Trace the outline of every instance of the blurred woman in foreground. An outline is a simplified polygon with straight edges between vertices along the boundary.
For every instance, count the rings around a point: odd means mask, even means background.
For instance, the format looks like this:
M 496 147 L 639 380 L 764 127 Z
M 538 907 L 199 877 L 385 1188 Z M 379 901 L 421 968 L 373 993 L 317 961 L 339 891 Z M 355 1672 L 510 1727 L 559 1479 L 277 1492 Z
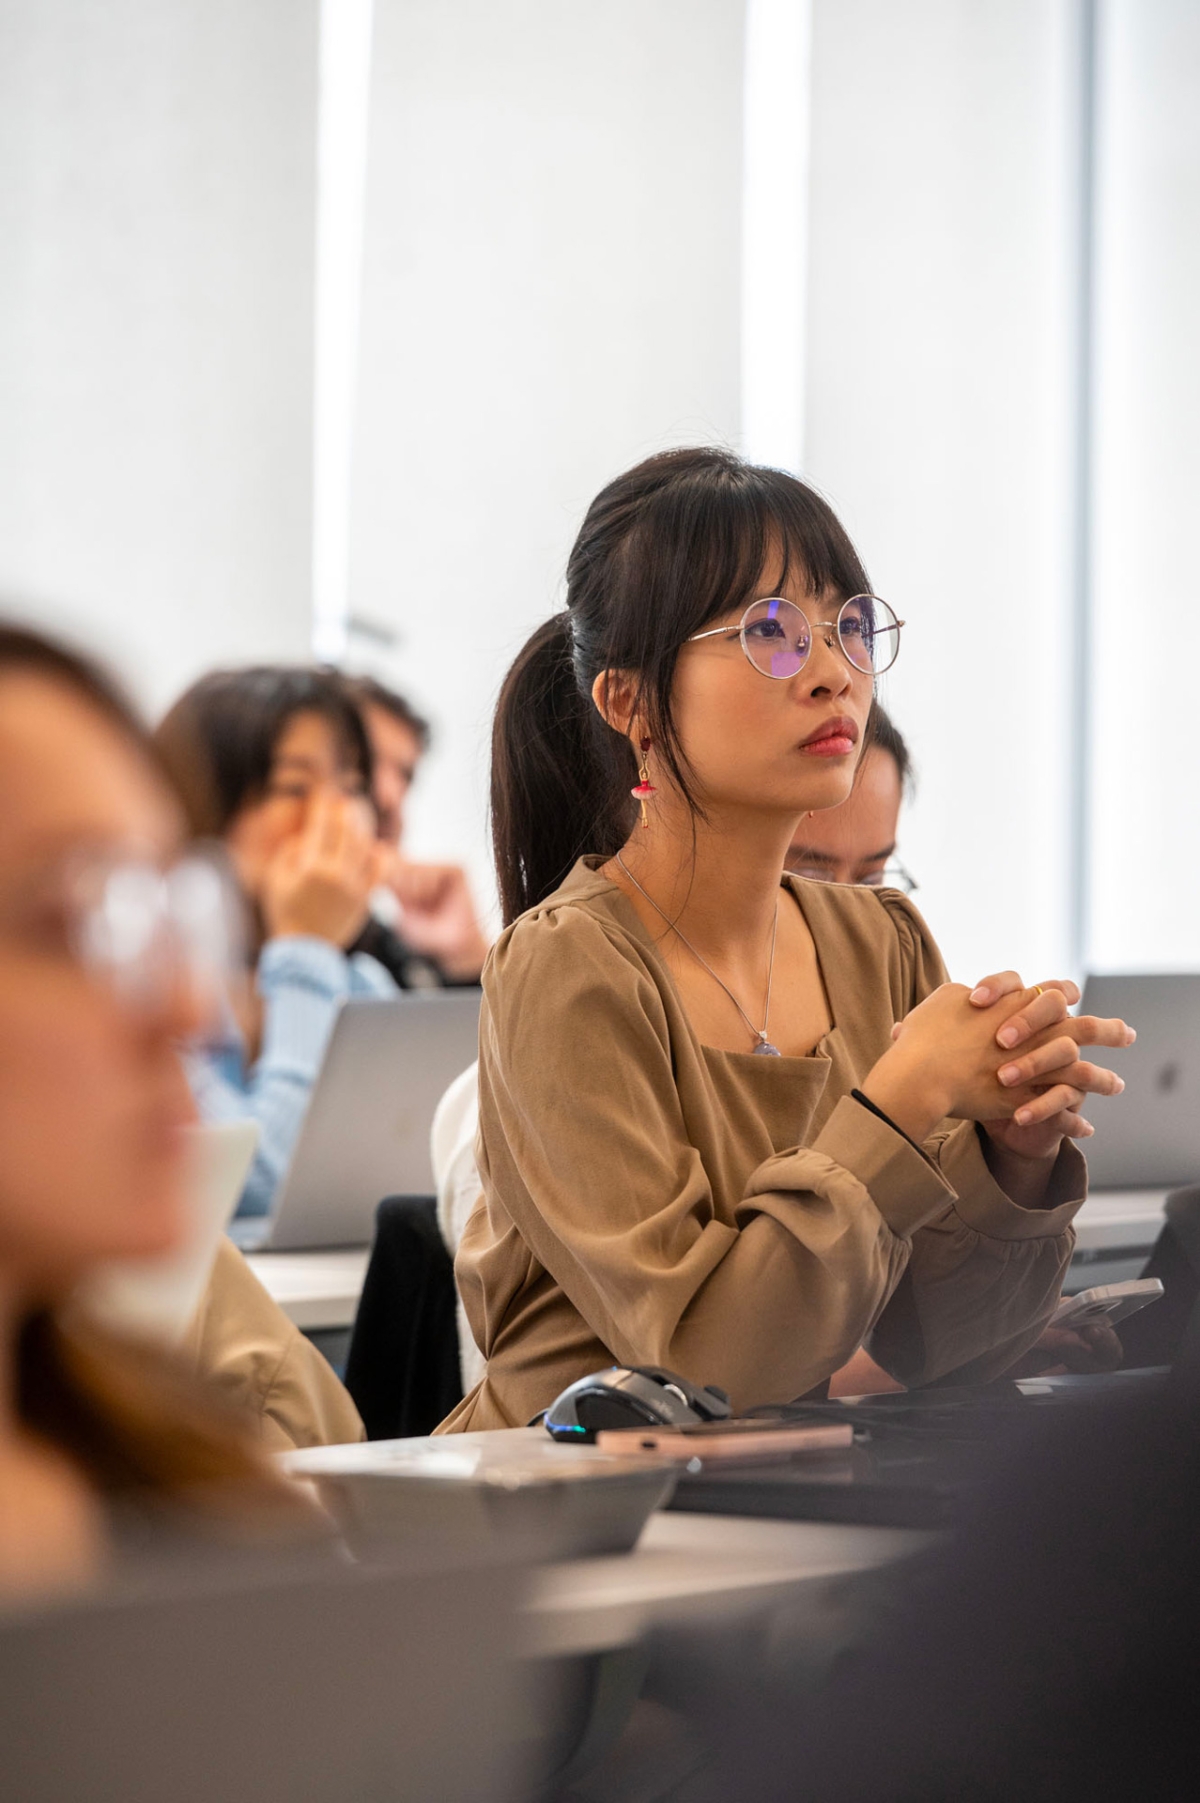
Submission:
M 183 824 L 131 713 L 89 665 L 33 634 L 0 625 L 0 1360 L 0 1590 L 50 1589 L 84 1580 L 101 1570 L 126 1528 L 151 1520 L 204 1531 L 252 1519 L 286 1522 L 302 1511 L 218 1396 L 146 1346 L 126 1342 L 86 1320 L 71 1298 L 85 1278 L 109 1259 L 150 1257 L 173 1248 L 183 1229 L 186 1130 L 195 1113 L 175 1045 L 201 1025 L 204 998 L 197 958 L 187 951 L 199 925 L 194 897 L 174 866 Z

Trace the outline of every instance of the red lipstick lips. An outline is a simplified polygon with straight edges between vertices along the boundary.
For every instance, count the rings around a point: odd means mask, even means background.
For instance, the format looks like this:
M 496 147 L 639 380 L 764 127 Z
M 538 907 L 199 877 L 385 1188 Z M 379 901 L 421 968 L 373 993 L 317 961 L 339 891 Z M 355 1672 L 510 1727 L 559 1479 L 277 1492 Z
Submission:
M 828 757 L 841 757 L 851 754 L 858 740 L 859 730 L 857 724 L 848 717 L 838 716 L 825 721 L 798 747 L 808 755 Z

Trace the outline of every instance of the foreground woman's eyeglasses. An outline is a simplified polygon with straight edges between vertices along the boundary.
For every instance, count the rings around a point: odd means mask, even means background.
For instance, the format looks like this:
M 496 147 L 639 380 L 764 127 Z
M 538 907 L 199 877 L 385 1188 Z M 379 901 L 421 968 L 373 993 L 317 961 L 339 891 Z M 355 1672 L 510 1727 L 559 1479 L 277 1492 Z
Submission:
M 834 622 L 820 622 L 814 627 L 800 607 L 782 597 L 761 598 L 750 603 L 737 628 L 719 627 L 691 635 L 687 643 L 718 636 L 739 636 L 743 652 L 751 664 L 764 675 L 782 681 L 794 676 L 803 668 L 811 652 L 814 631 L 821 633 L 830 647 L 836 642 L 846 660 L 856 671 L 877 676 L 891 667 L 897 657 L 902 622 L 881 598 L 865 594 L 852 597 L 843 604 Z
M 238 891 L 217 847 L 185 856 L 164 870 L 138 860 L 81 862 L 70 874 L 67 885 L 72 948 L 81 965 L 110 983 L 126 1000 L 153 1004 L 180 974 L 204 994 L 219 994 L 242 960 L 245 925 Z
M 194 999 L 207 1008 L 219 1007 L 232 977 L 245 966 L 246 924 L 239 891 L 218 847 L 193 852 L 165 868 L 117 847 L 72 855 L 29 872 L 0 896 L 0 938 L 16 943 L 26 955 L 64 960 L 108 985 L 125 1004 L 155 1009 L 163 1005 L 183 979 Z

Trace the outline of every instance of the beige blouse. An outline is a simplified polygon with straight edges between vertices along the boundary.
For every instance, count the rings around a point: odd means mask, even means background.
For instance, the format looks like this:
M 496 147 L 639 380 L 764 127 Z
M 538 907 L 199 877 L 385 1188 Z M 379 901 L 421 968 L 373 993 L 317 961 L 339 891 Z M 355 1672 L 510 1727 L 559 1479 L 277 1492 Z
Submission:
M 951 1374 L 976 1382 L 1000 1373 L 1037 1339 L 1056 1302 L 1074 1238 L 1070 1222 L 1086 1192 L 1086 1162 L 1065 1141 L 1042 1209 L 1016 1206 L 990 1176 L 973 1123 L 946 1121 L 922 1152 L 850 1094 L 889 1046 L 891 1025 L 946 978 L 940 957 L 919 914 L 899 893 L 789 879 L 814 940 L 834 1027 L 807 1058 L 771 1058 L 701 1045 L 654 943 L 618 888 L 583 859 L 560 889 L 502 935 L 485 970 L 480 1042 L 480 1201 L 465 1228 L 455 1271 L 474 1336 L 488 1361 L 486 1375 L 439 1431 L 523 1425 L 571 1381 L 608 1364 L 659 1364 L 729 1390 L 736 1408 L 797 1397 L 835 1372 L 861 1343 L 905 1385 Z
M 240 1251 L 223 1235 L 208 1286 L 180 1350 L 199 1377 L 216 1385 L 246 1418 L 269 1451 L 360 1441 L 366 1436 L 353 1402 L 322 1353 L 302 1335 L 257 1279 Z

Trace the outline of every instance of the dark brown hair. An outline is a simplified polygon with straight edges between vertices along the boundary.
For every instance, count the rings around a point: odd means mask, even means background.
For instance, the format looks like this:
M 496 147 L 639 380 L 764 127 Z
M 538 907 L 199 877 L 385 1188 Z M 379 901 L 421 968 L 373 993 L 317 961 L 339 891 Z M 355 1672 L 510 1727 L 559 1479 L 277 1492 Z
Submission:
M 727 449 L 699 448 L 669 451 L 650 458 L 605 487 L 589 508 L 567 565 L 567 609 L 538 628 L 517 657 L 503 684 L 494 724 L 491 795 L 494 854 L 505 923 L 550 894 L 584 852 L 610 858 L 628 839 L 635 809 L 628 792 L 637 775 L 629 741 L 604 723 L 590 697 L 595 677 L 606 668 L 637 673 L 637 701 L 667 770 L 694 812 L 698 811 L 675 730 L 671 699 L 676 661 L 684 641 L 724 614 L 748 604 L 771 561 L 771 584 L 781 585 L 797 571 L 811 592 L 869 593 L 869 580 L 848 536 L 821 495 L 785 472 L 747 464 Z
M 864 751 L 877 748 L 892 758 L 897 768 L 902 791 L 911 791 L 915 786 L 915 773 L 911 753 L 903 736 L 881 704 L 876 700 L 872 707 L 864 742 Z
M 300 713 L 316 713 L 328 722 L 349 763 L 358 771 L 369 794 L 373 772 L 372 753 L 358 705 L 346 679 L 335 670 L 302 666 L 261 666 L 211 672 L 196 682 L 175 702 L 154 733 L 156 748 L 184 802 L 194 837 L 219 838 L 242 807 L 259 799 L 267 785 L 275 749 L 288 723 Z
M 17 1339 L 16 1384 L 18 1413 L 27 1427 L 67 1454 L 102 1495 L 132 1503 L 172 1500 L 190 1509 L 222 1494 L 285 1507 L 288 1495 L 258 1455 L 242 1422 L 195 1378 L 152 1345 L 130 1342 L 71 1311 L 66 1322 L 55 1309 L 41 1308 L 26 1316 Z
M 118 684 L 92 660 L 61 643 L 28 627 L 0 619 L 0 673 L 23 672 L 61 683 L 87 701 L 147 754 L 151 755 L 148 734 L 130 702 Z
M 26 1428 L 66 1454 L 101 1494 L 130 1501 L 174 1501 L 190 1510 L 216 1489 L 282 1522 L 296 1513 L 289 1493 L 259 1457 L 242 1424 L 219 1399 L 154 1348 L 128 1342 L 81 1319 L 66 1325 L 56 1308 L 40 1307 L 30 1312 L 19 1329 L 15 1351 L 15 1380 L 18 1415 Z M 154 751 L 144 727 L 120 689 L 97 665 L 67 647 L 28 628 L 0 621 L 0 677 L 26 673 L 62 684 L 114 725 L 154 765 Z
M 428 751 L 433 736 L 430 724 L 403 695 L 372 676 L 358 676 L 347 679 L 347 687 L 360 706 L 373 705 L 386 712 L 412 733 L 422 754 Z

